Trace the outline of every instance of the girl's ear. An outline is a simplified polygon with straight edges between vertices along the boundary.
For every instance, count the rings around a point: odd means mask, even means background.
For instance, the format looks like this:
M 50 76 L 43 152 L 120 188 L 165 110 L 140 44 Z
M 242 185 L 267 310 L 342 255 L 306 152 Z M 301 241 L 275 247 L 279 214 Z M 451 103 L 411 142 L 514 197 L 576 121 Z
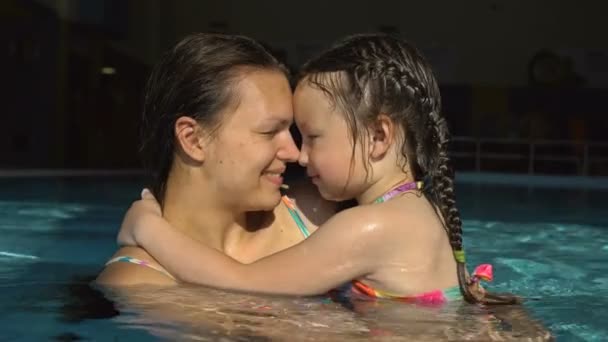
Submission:
M 370 128 L 369 133 L 369 144 L 370 157 L 373 159 L 381 159 L 388 151 L 395 138 L 395 126 L 392 120 L 386 114 L 380 114 L 376 119 Z

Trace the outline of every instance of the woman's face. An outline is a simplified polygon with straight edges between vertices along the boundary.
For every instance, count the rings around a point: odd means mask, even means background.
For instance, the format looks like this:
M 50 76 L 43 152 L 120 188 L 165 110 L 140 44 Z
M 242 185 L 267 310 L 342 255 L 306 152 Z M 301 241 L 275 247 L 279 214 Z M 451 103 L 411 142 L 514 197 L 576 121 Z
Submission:
M 250 211 L 271 210 L 279 203 L 281 195 L 279 189 L 283 181 L 282 175 L 286 168 L 286 163 L 296 161 L 300 153 L 290 133 L 289 128 L 293 121 L 292 94 L 287 78 L 281 72 L 268 70 L 256 70 L 243 73 L 236 87 L 235 94 L 238 98 L 237 103 L 224 114 L 223 122 L 217 134 L 209 143 L 203 166 L 210 185 L 214 186 L 218 199 L 238 210 Z

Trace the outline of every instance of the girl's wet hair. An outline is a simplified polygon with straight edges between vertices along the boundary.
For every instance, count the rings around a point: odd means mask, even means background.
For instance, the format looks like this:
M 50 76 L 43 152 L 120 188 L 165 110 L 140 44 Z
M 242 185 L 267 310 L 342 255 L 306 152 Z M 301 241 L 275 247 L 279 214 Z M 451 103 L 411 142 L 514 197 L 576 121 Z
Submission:
M 438 85 L 430 66 L 415 47 L 400 39 L 384 34 L 366 34 L 347 37 L 305 64 L 300 71 L 299 80 L 323 91 L 334 105 L 344 113 L 353 141 L 353 157 L 358 139 L 366 139 L 368 126 L 381 114 L 389 116 L 393 122 L 399 125 L 403 134 L 400 155 L 403 169 L 410 166 L 414 179 L 427 181 L 429 185 L 424 194 L 442 217 L 457 264 L 457 272 L 461 292 L 465 300 L 470 303 L 511 304 L 518 302 L 518 298 L 512 295 L 500 295 L 478 291 L 475 283 L 467 277 L 462 240 L 462 223 L 455 199 L 454 176 L 448 153 L 449 131 L 445 120 L 441 113 L 441 99 Z
M 234 35 L 198 33 L 186 37 L 163 55 L 161 59 L 153 68 L 146 87 L 141 129 L 141 145 L 140 150 L 144 164 L 150 178 L 150 188 L 157 199 L 163 204 L 167 181 L 175 153 L 175 141 L 174 126 L 178 117 L 189 116 L 196 120 L 212 134 L 219 128 L 224 118 L 223 111 L 230 106 L 238 104 L 239 99 L 236 90 L 238 79 L 245 72 L 258 69 L 275 70 L 287 74 L 287 69 L 272 56 L 262 45 L 247 37 Z

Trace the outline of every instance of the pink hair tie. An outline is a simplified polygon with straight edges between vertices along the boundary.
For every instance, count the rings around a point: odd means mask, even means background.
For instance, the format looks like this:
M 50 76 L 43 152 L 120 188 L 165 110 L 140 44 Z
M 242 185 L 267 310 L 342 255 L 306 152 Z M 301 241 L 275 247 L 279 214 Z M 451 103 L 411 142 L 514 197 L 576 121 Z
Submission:
M 480 280 L 491 282 L 493 279 L 493 268 L 491 264 L 481 264 L 476 267 L 471 278 L 471 282 L 474 283 L 479 281 Z

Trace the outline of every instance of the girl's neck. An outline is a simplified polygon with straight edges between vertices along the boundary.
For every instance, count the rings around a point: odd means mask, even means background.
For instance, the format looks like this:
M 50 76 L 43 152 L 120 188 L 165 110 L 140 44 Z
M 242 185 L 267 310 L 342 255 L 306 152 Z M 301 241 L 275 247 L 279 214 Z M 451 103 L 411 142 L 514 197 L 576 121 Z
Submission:
M 416 180 L 412 176 L 412 172 L 403 172 L 402 170 L 398 170 L 400 171 L 380 178 L 372 184 L 362 193 L 355 198 L 359 204 L 369 204 L 373 203 L 376 199 L 382 196 L 387 192 L 401 184 L 413 182 Z

